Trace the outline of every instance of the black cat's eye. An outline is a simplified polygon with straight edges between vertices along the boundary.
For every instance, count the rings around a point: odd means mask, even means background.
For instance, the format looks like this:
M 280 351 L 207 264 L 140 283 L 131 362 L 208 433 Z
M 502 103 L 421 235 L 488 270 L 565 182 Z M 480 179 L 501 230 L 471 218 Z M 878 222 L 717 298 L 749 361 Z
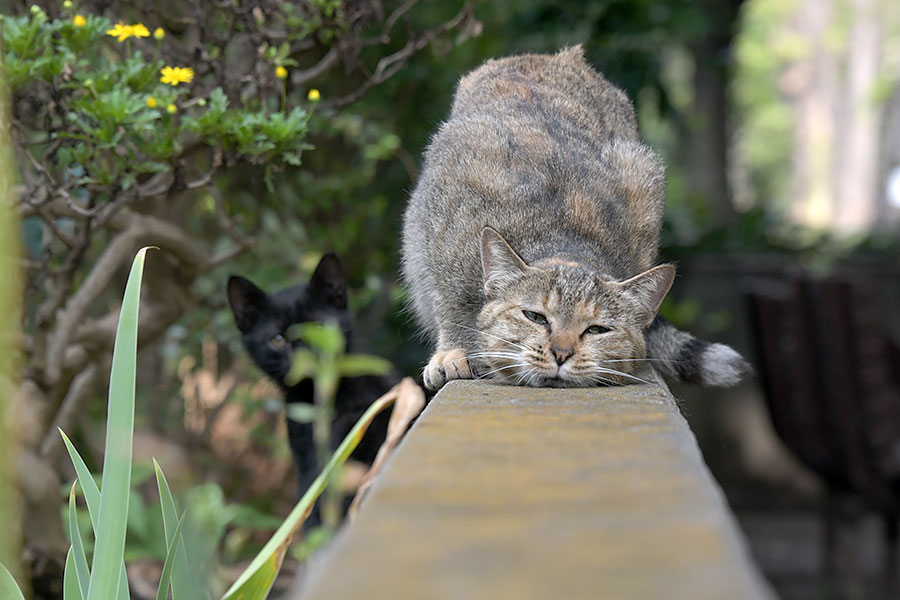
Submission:
M 612 331 L 608 328 L 603 326 L 597 325 L 592 325 L 586 329 L 584 333 L 593 334 L 600 334 Z
M 268 344 L 271 348 L 276 349 L 280 349 L 286 346 L 286 338 L 281 334 L 276 334 L 268 340 Z
M 523 314 L 530 320 L 534 322 L 539 324 L 544 325 L 548 324 L 548 320 L 543 314 L 532 311 L 527 310 L 523 310 Z

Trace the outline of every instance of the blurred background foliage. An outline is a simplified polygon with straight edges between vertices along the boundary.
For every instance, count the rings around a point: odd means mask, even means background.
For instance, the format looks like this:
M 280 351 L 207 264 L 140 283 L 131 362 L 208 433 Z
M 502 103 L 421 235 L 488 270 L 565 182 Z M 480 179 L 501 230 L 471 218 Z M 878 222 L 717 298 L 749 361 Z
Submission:
M 230 561 L 248 555 L 266 537 L 253 529 L 265 526 L 264 512 L 282 514 L 293 497 L 290 457 L 284 444 L 278 391 L 247 363 L 223 291 L 229 273 L 242 274 L 269 291 L 304 282 L 325 250 L 337 251 L 349 276 L 351 305 L 357 316 L 356 349 L 386 357 L 403 373 L 417 374 L 427 355 L 403 309 L 405 294 L 397 276 L 401 217 L 429 136 L 448 112 L 458 77 L 490 57 L 583 44 L 588 60 L 634 100 L 644 139 L 664 156 L 669 172 L 663 257 L 679 261 L 684 278 L 662 310 L 672 321 L 748 349 L 732 275 L 794 263 L 817 268 L 864 259 L 897 264 L 900 184 L 890 185 L 900 161 L 900 17 L 892 0 L 524 0 L 516 2 L 310 0 L 303 2 L 114 2 L 38 3 L 63 35 L 75 35 L 74 14 L 104 19 L 164 28 L 165 40 L 131 40 L 148 60 L 194 67 L 195 81 L 169 92 L 178 114 L 139 112 L 139 135 L 166 140 L 146 168 L 101 190 L 41 176 L 42 160 L 76 161 L 40 134 L 73 126 L 58 107 L 81 97 L 63 63 L 49 76 L 46 65 L 15 80 L 12 110 L 19 153 L 26 266 L 23 406 L 26 446 L 62 482 L 71 476 L 46 433 L 62 417 L 80 448 L 91 448 L 102 420 L 103 359 L 107 342 L 83 343 L 93 360 L 70 356 L 73 368 L 60 367 L 57 320 L 122 228 L 108 227 L 116 215 L 149 215 L 176 227 L 203 258 L 187 262 L 174 250 L 155 277 L 168 283 L 159 293 L 158 329 L 142 340 L 137 457 L 157 456 L 177 488 L 192 489 L 190 503 L 209 507 L 207 526 Z M 183 133 L 172 126 L 207 110 L 217 87 L 253 129 L 252 116 L 302 110 L 302 122 L 276 150 L 230 142 L 222 119 Z M 117 271 L 78 314 L 99 327 L 121 292 L 122 274 Z M 51 209 L 63 189 L 100 217 Z M 121 66 L 123 48 L 108 38 L 92 60 Z M 7 1 L 3 20 L 36 18 L 30 4 Z M 135 520 L 132 555 L 157 555 L 161 549 L 140 546 L 145 524 Z M 155 81 L 128 88 L 137 99 L 162 92 Z M 45 532 L 32 532 L 30 561 L 45 541 Z M 60 414 L 76 392 L 81 412 Z M 274 74 L 278 65 L 288 69 L 284 80 Z M 146 286 L 155 287 L 151 263 Z

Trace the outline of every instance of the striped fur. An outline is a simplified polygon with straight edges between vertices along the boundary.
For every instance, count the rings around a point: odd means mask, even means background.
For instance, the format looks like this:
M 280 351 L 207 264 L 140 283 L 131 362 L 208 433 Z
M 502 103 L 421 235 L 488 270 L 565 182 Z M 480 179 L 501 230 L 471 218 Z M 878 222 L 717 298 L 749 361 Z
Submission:
M 634 110 L 626 95 L 588 65 L 579 46 L 551 55 L 524 55 L 489 61 L 460 80 L 449 119 L 439 127 L 425 153 L 423 168 L 405 214 L 403 236 L 403 276 L 408 288 L 412 313 L 436 350 L 423 373 L 425 385 L 434 390 L 453 378 L 487 377 L 519 385 L 566 387 L 642 382 L 636 374 L 647 358 L 670 376 L 712 385 L 732 385 L 746 369 L 742 359 L 727 346 L 705 343 L 662 323 L 647 332 L 674 277 L 674 266 L 658 264 L 659 237 L 665 202 L 665 168 L 657 153 L 640 141 Z
M 647 355 L 656 370 L 665 377 L 675 380 L 707 386 L 728 387 L 736 385 L 746 375 L 753 370 L 744 358 L 732 348 L 724 344 L 707 342 L 675 327 L 664 318 L 658 316 L 647 330 L 645 335 L 646 339 Z

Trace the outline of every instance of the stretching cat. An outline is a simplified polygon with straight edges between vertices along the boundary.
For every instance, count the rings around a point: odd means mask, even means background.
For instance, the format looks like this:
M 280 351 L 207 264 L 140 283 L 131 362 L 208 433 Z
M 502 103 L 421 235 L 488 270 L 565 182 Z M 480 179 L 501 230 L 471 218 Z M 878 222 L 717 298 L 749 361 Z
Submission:
M 268 295 L 245 278 L 232 275 L 227 283 L 228 299 L 245 347 L 255 364 L 281 388 L 286 403 L 314 403 L 313 382 L 307 378 L 290 387 L 284 380 L 291 366 L 292 351 L 300 342 L 290 340 L 286 331 L 292 325 L 305 322 L 336 322 L 343 333 L 349 350 L 351 342 L 351 315 L 347 308 L 347 285 L 340 262 L 334 254 L 328 253 L 321 259 L 308 284 L 290 287 Z M 397 381 L 389 377 L 361 376 L 342 379 L 336 395 L 331 439 L 335 448 L 372 402 L 391 388 Z M 318 469 L 312 424 L 298 422 L 288 418 L 287 423 L 289 443 L 297 466 L 300 495 L 306 490 L 318 474 Z M 387 410 L 374 421 L 351 457 L 370 465 L 385 438 L 389 414 Z M 309 526 L 316 525 L 320 518 L 315 510 L 308 521 Z
M 657 317 L 658 308 L 673 282 L 675 267 L 656 264 L 664 200 L 664 169 L 659 157 L 639 140 L 633 108 L 624 94 L 586 64 L 580 46 L 551 55 L 526 55 L 490 61 L 461 79 L 449 119 L 440 126 L 425 154 L 423 171 L 406 210 L 403 235 L 403 273 L 418 322 L 437 347 L 423 374 L 426 386 L 432 390 L 455 378 L 491 377 L 511 384 L 570 387 L 642 381 L 634 374 L 647 360 L 663 374 L 708 385 L 733 385 L 748 371 L 748 364 L 731 347 L 701 341 Z

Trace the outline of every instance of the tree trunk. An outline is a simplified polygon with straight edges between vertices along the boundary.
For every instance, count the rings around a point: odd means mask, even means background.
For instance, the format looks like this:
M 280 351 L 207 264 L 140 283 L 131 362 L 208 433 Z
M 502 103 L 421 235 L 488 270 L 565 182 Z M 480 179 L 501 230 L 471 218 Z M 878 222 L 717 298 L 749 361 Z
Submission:
M 741 0 L 728 0 L 724 2 L 706 2 L 706 11 L 711 21 L 707 35 L 691 45 L 694 67 L 693 85 L 694 103 L 687 118 L 688 128 L 687 152 L 685 163 L 691 195 L 703 200 L 708 206 L 713 222 L 718 225 L 726 225 L 735 221 L 736 217 L 729 181 L 730 165 L 729 155 L 730 139 L 730 106 L 728 88 L 732 70 L 731 59 L 731 45 L 734 37 Z
M 805 0 L 796 14 L 792 28 L 805 43 L 804 53 L 788 66 L 782 88 L 793 100 L 795 116 L 793 166 L 790 215 L 795 222 L 817 229 L 849 234 L 866 232 L 874 226 L 878 213 L 878 162 L 880 111 L 874 97 L 882 61 L 882 22 L 886 15 L 883 0 Z

